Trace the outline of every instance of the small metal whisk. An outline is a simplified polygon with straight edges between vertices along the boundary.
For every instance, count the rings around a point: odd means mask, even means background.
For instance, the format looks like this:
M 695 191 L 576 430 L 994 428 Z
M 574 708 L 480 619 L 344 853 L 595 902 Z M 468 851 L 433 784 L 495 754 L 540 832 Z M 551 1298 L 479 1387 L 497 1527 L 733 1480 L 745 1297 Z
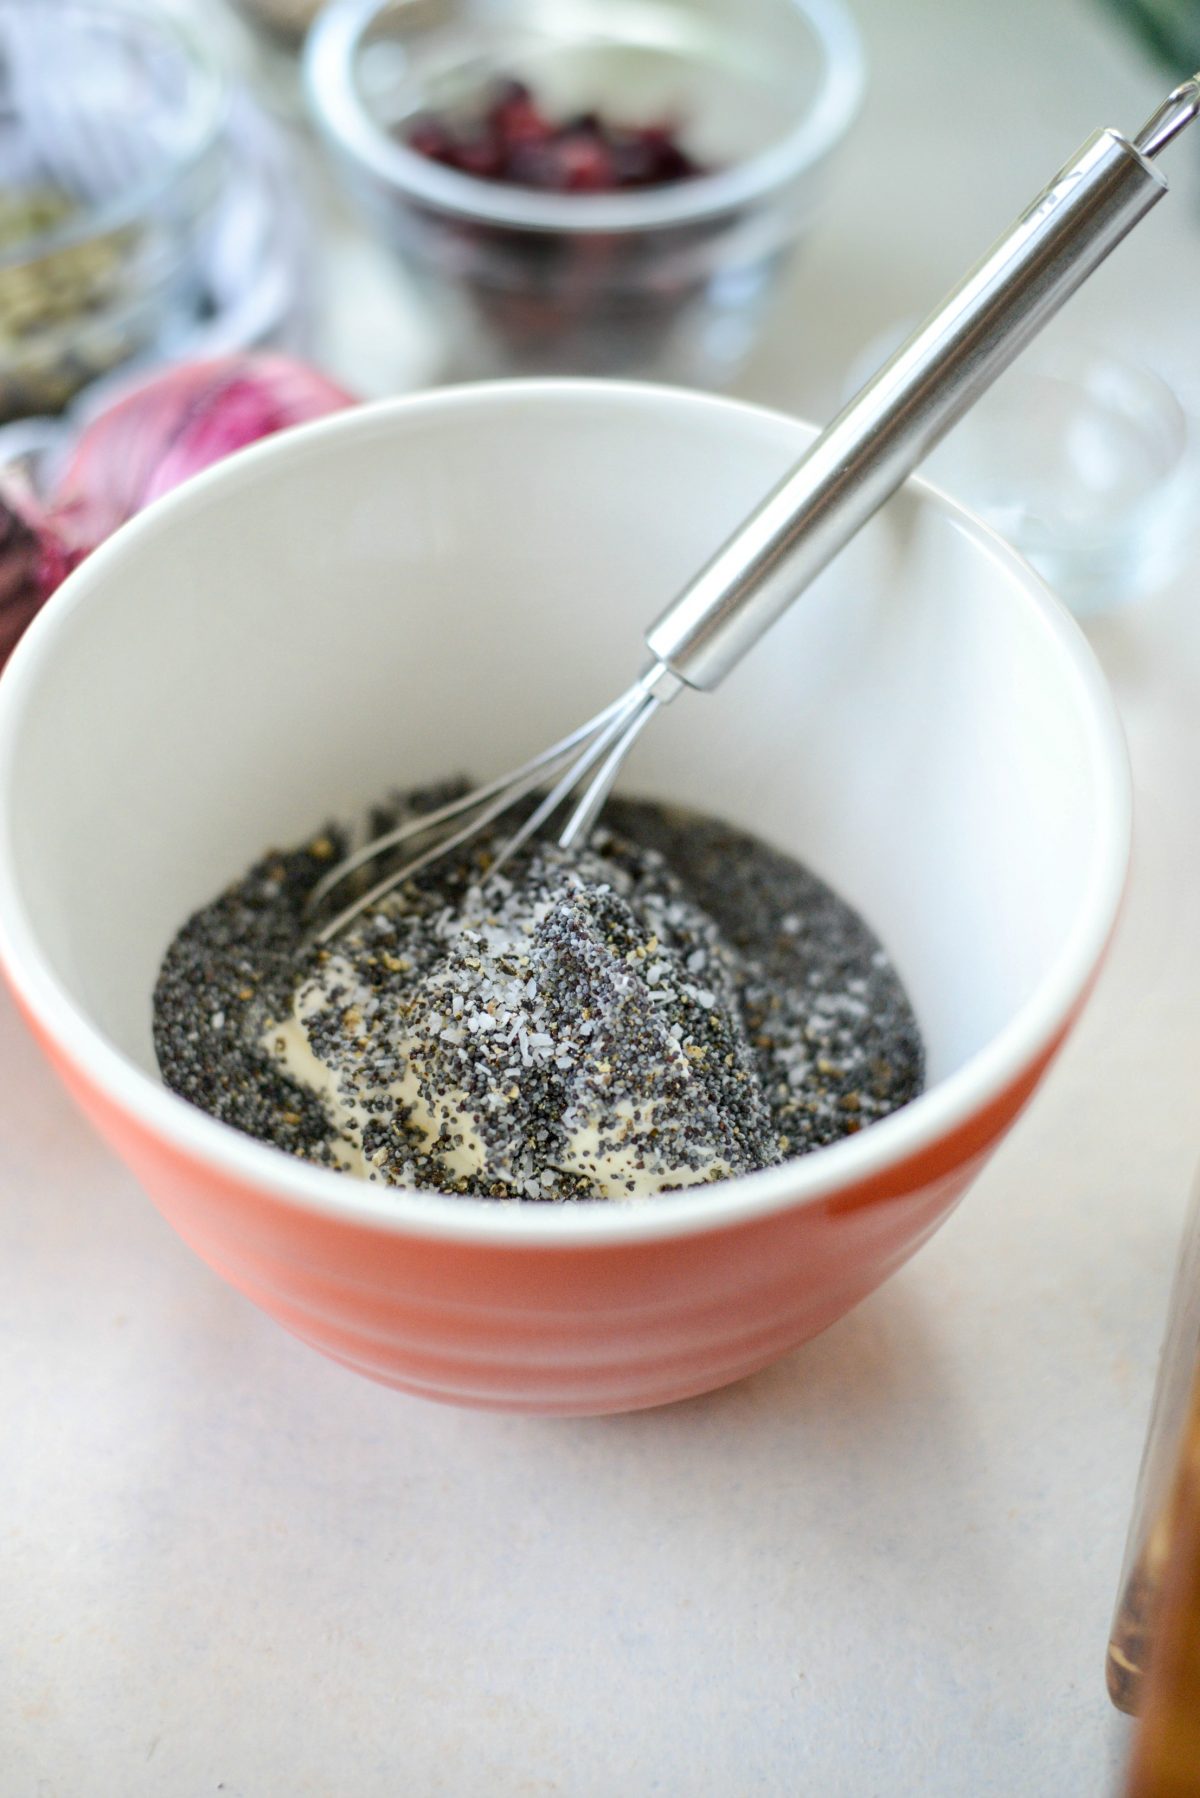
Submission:
M 794 468 L 684 589 L 645 635 L 653 663 L 629 690 L 585 724 L 516 769 L 376 838 L 336 866 L 314 887 L 308 904 L 315 910 L 353 873 L 406 844 L 431 839 L 313 933 L 324 944 L 405 880 L 465 844 L 517 805 L 544 790 L 545 794 L 502 845 L 489 870 L 489 878 L 578 794 L 556 841 L 565 849 L 586 840 L 634 742 L 655 712 L 685 688 L 712 690 L 875 512 L 1167 189 L 1153 158 L 1200 113 L 1200 75 L 1176 87 L 1132 140 L 1108 129 L 1095 133 L 952 292 L 819 436 Z

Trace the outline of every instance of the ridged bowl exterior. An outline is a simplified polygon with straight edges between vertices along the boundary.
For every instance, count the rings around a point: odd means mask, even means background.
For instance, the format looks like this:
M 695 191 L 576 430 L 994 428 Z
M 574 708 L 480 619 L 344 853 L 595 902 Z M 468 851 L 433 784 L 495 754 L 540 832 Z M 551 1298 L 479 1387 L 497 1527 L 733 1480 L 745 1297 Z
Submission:
M 628 1411 L 680 1400 L 723 1386 L 768 1365 L 837 1321 L 906 1261 L 947 1217 L 1034 1089 L 1044 1061 L 930 1152 L 898 1164 L 877 1180 L 846 1188 L 826 1200 L 677 1239 L 555 1249 L 465 1243 L 304 1213 L 252 1184 L 230 1179 L 176 1150 L 115 1107 L 43 1036 L 48 1058 L 97 1130 L 129 1166 L 165 1218 L 205 1263 L 293 1334 L 346 1367 L 410 1394 L 479 1409 L 574 1416 Z

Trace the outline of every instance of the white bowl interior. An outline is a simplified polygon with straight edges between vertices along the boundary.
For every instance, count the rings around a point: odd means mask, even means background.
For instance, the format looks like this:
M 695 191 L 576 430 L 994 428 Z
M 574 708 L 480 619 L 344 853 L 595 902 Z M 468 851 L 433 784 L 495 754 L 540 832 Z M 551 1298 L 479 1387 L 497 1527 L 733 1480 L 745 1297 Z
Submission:
M 348 414 L 235 458 L 135 522 L 83 566 L 34 627 L 0 694 L 0 770 L 10 908 L 65 994 L 128 1059 L 153 1073 L 149 999 L 162 953 L 182 921 L 269 845 L 290 843 L 393 786 L 464 769 L 485 776 L 519 760 L 617 693 L 641 664 L 641 629 L 804 446 L 810 430 L 794 421 L 679 392 L 567 383 L 463 389 Z M 684 695 L 648 730 L 629 767 L 625 788 L 675 799 L 737 820 L 808 861 L 866 914 L 893 955 L 916 1003 L 934 1080 L 960 1068 L 1010 1022 L 1067 951 L 1098 883 L 1111 882 L 1119 826 L 1119 757 L 1099 680 L 1072 627 L 1015 557 L 937 496 L 913 486 L 890 505 L 715 697 Z

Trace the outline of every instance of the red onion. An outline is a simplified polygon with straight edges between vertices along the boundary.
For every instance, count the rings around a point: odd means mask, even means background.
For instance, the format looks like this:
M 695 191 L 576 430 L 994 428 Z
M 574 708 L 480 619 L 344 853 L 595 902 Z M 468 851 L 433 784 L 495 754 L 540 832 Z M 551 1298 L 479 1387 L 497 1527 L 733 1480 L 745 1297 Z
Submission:
M 44 505 L 12 475 L 0 480 L 0 667 L 36 610 L 87 553 L 139 510 L 197 472 L 258 439 L 354 404 L 354 397 L 316 371 L 284 356 L 263 352 L 174 365 L 129 388 L 85 426 Z
M 52 508 L 84 514 L 93 530 L 93 545 L 154 499 L 239 448 L 282 429 L 320 417 L 353 403 L 352 396 L 317 372 L 280 355 L 257 354 L 178 364 L 131 388 L 84 427 L 51 498 Z
M 4 664 L 16 643 L 40 607 L 82 557 L 72 549 L 67 531 L 57 529 L 25 482 L 7 475 L 0 487 L 0 669 Z

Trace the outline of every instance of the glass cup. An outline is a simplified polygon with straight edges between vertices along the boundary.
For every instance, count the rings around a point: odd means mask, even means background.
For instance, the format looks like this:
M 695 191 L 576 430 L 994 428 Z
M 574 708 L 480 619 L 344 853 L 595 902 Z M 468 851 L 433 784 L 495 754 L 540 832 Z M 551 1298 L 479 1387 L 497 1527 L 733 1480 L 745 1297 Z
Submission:
M 553 0 L 389 0 L 335 0 L 317 19 L 306 48 L 306 81 L 312 111 L 353 193 L 425 293 L 447 336 L 451 376 L 545 373 L 636 375 L 715 387 L 730 379 L 752 347 L 782 272 L 821 199 L 831 154 L 855 116 L 864 70 L 857 31 L 838 0 Z M 540 105 L 556 119 L 594 111 L 622 125 L 676 120 L 688 153 L 712 172 L 667 185 L 615 193 L 558 193 L 473 177 L 429 160 L 404 142 L 409 125 L 428 113 L 469 114 L 497 79 L 527 82 Z
M 1031 562 L 1059 597 L 1081 618 L 1106 613 L 1166 584 L 1181 568 L 1194 522 L 1195 447 L 1184 406 L 1158 374 L 1136 360 L 1072 336 L 1070 325 L 1055 325 L 1017 360 L 930 455 L 921 472 L 980 514 Z M 900 345 L 910 327 L 898 326 L 878 337 L 855 361 L 844 384 L 847 400 Z
M 933 479 L 944 477 L 1033 563 L 1049 584 L 1079 617 L 1107 612 L 1165 584 L 1177 572 L 1194 503 L 1188 472 L 1188 420 L 1175 394 L 1151 369 L 1097 347 L 1057 340 L 1039 346 L 1010 372 L 943 448 Z

